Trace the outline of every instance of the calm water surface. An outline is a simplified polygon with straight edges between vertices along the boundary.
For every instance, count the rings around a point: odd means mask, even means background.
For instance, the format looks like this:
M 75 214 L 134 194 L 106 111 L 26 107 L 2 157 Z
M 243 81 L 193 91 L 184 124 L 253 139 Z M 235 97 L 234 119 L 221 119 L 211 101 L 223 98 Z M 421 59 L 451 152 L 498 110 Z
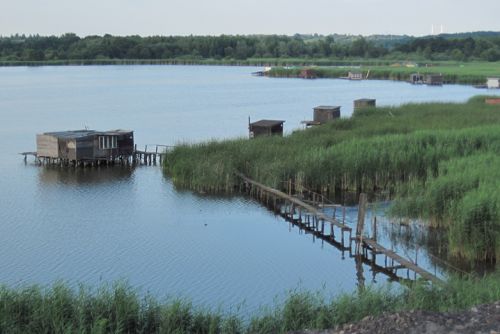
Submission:
M 82 282 L 93 285 L 123 279 L 144 292 L 149 291 L 160 297 L 173 296 L 189 297 L 196 305 L 222 306 L 227 309 L 245 302 L 243 308 L 251 310 L 263 304 L 271 304 L 276 297 L 293 288 L 324 289 L 331 295 L 357 288 L 356 270 L 353 259 L 345 258 L 334 248 L 303 234 L 256 203 L 244 198 L 214 198 L 176 190 L 158 167 L 79 169 L 40 168 L 30 164 L 25 166 L 18 152 L 35 150 L 35 133 L 87 127 L 102 130 L 120 128 L 135 130 L 136 142 L 141 146 L 148 144 L 170 144 L 247 135 L 248 118 L 285 119 L 287 132 L 299 127 L 300 121 L 312 118 L 312 107 L 322 104 L 341 105 L 344 117 L 352 114 L 352 100 L 363 97 L 376 98 L 379 105 L 395 105 L 412 101 L 463 101 L 484 91 L 464 86 L 426 87 L 386 81 L 307 80 L 256 78 L 248 74 L 256 69 L 247 67 L 161 66 L 101 66 L 69 67 L 0 68 L 0 259 L 0 282 L 12 286 L 35 283 L 48 284 L 61 279 L 73 284 Z M 387 226 L 388 231 L 380 237 L 389 245 L 412 258 L 413 246 L 402 238 L 395 238 Z M 434 262 L 421 249 L 419 262 L 434 271 Z M 367 266 L 364 271 L 368 283 L 373 278 Z M 377 275 L 375 280 L 382 283 L 387 278 Z M 349 213 L 349 220 L 356 216 L 353 208 Z

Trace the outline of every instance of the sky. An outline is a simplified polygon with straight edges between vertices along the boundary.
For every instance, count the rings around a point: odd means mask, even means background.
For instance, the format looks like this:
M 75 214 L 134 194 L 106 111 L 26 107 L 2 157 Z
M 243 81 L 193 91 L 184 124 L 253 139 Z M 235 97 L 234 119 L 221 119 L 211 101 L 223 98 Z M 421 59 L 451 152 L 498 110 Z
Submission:
M 110 34 L 117 35 L 191 35 L 250 34 L 283 34 L 292 35 L 296 33 L 341 34 L 367 35 L 378 34 L 404 34 L 418 36 L 431 34 L 431 25 L 435 25 L 435 32 L 439 32 L 442 24 L 444 33 L 476 31 L 500 31 L 500 0 L 303 0 L 141 0 L 0 0 L 0 35 L 6 36 L 17 33 L 48 35 L 60 35 L 67 32 L 72 32 L 81 36 Z

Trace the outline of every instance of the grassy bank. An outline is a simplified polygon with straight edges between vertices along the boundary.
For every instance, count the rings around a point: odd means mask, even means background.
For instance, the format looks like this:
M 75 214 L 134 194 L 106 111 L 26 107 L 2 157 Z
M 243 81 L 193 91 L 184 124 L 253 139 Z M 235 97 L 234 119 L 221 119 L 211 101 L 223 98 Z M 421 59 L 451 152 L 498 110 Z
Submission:
M 319 78 L 334 78 L 347 77 L 349 71 L 356 71 L 361 72 L 370 79 L 378 79 L 404 81 L 408 81 L 411 73 L 431 74 L 442 73 L 446 83 L 461 84 L 485 84 L 487 76 L 500 76 L 500 63 L 473 62 L 467 63 L 462 63 L 443 62 L 436 63 L 429 67 L 421 66 L 416 68 L 401 66 L 391 66 L 388 64 L 364 64 L 356 66 L 334 67 L 314 67 L 310 70 Z M 272 77 L 298 77 L 303 67 L 288 68 L 278 67 L 272 69 L 268 75 Z
M 473 305 L 500 300 L 500 276 L 496 274 L 481 279 L 473 278 L 465 279 L 453 278 L 443 287 L 433 287 L 426 285 L 419 285 L 403 290 L 396 290 L 387 288 L 371 289 L 327 299 L 322 293 L 291 292 L 284 303 L 245 317 L 238 315 L 196 307 L 184 300 L 168 300 L 162 302 L 152 296 L 140 297 L 138 293 L 127 285 L 119 284 L 112 287 L 103 287 L 96 290 L 83 287 L 76 291 L 63 284 L 59 284 L 46 288 L 36 286 L 13 289 L 0 286 L 0 332 L 5 333 L 226 333 L 266 333 L 273 334 L 302 329 L 324 329 L 359 320 L 368 315 L 377 315 L 382 313 L 416 309 L 440 311 L 465 309 Z
M 500 106 L 485 105 L 483 97 L 477 97 L 464 104 L 442 103 L 410 104 L 399 107 L 382 107 L 357 110 L 351 119 L 343 119 L 304 131 L 297 131 L 286 137 L 259 138 L 254 140 L 238 139 L 179 146 L 166 156 L 164 168 L 176 185 L 205 192 L 236 192 L 240 183 L 233 173 L 237 170 L 262 183 L 284 190 L 283 181 L 291 179 L 299 186 L 304 186 L 331 197 L 350 191 L 361 192 L 378 192 L 383 190 L 392 195 L 398 194 L 398 204 L 394 212 L 404 216 L 428 218 L 431 223 L 449 228 L 448 238 L 451 245 L 456 245 L 452 254 L 472 260 L 493 260 L 500 255 L 500 235 L 496 232 L 500 226 L 500 201 L 494 193 L 500 174 L 491 170 L 497 164 L 487 157 L 500 154 Z M 452 164 L 457 164 L 456 173 L 449 172 Z M 449 181 L 449 185 L 443 186 L 444 181 Z

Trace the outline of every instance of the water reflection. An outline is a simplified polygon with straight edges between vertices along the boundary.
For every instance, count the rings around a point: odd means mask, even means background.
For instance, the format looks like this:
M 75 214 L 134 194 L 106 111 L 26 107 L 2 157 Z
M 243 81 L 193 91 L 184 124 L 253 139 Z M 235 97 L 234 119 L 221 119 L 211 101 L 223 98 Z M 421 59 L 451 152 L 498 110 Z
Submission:
M 45 185 L 54 185 L 58 184 L 73 185 L 93 185 L 127 181 L 132 178 L 136 167 L 124 166 L 104 166 L 87 168 L 75 167 L 44 166 L 42 167 L 38 167 L 38 175 L 39 183 Z

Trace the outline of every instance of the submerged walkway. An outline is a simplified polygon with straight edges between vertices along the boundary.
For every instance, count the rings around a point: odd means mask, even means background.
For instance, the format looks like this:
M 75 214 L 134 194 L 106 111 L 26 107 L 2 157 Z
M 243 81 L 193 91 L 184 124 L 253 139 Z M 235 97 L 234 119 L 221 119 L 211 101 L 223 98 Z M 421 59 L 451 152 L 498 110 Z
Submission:
M 356 236 L 352 238 L 352 228 L 336 218 L 326 215 L 319 206 L 307 203 L 303 200 L 291 195 L 265 185 L 251 179 L 240 173 L 235 174 L 244 181 L 247 192 L 266 205 L 271 206 L 274 211 L 280 213 L 286 219 L 308 232 L 313 234 L 317 237 L 330 243 L 342 251 L 348 250 L 350 257 L 355 257 L 357 265 L 363 263 L 371 266 L 374 273 L 379 272 L 394 280 L 403 280 L 397 274 L 398 270 L 404 269 L 414 272 L 427 281 L 438 284 L 445 283 L 441 279 L 411 261 L 406 259 L 376 242 L 376 238 L 367 238 L 363 236 L 366 202 L 360 201 L 358 221 L 356 228 Z M 377 255 L 383 255 L 385 259 L 384 264 L 377 264 Z M 348 243 L 345 242 L 344 233 L 349 233 Z M 334 227 L 341 230 L 336 238 Z M 325 231 L 325 224 L 330 224 L 330 231 Z M 355 248 L 351 247 L 354 240 Z M 395 266 L 394 263 L 400 264 Z

